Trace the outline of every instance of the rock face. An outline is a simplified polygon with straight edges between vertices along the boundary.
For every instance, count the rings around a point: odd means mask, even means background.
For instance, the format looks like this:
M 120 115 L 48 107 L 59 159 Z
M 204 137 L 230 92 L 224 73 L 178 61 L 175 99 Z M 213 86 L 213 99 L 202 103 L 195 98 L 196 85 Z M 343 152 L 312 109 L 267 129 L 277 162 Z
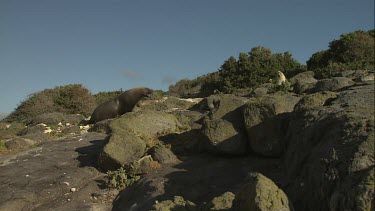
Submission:
M 67 114 L 55 112 L 53 113 L 48 113 L 39 115 L 33 118 L 28 124 L 29 125 L 35 125 L 43 123 L 43 124 L 52 125 L 58 125 L 60 122 L 64 124 L 68 123 L 72 125 L 75 124 L 77 124 L 86 118 L 83 115 L 79 114 Z
M 98 159 L 98 165 L 104 170 L 115 170 L 119 168 L 124 165 L 128 165 L 137 160 L 141 158 L 145 152 L 146 146 L 145 142 L 140 138 L 133 132 L 128 129 L 124 128 L 117 128 L 109 138 L 107 143 L 104 147 L 103 151 L 100 155 Z
M 94 124 L 88 131 L 91 132 L 95 132 L 109 134 L 111 132 L 110 123 L 113 120 L 111 119 L 105 119 L 107 120 L 100 121 Z
M 38 125 L 28 127 L 19 132 L 18 135 L 24 138 L 40 142 L 48 140 L 48 137 L 47 132 L 51 129 L 45 126 L 47 125 L 42 124 L 38 124 Z
M 311 96 L 306 100 L 297 105 L 290 122 L 289 129 L 286 137 L 288 147 L 283 160 L 285 165 L 287 182 L 286 192 L 293 202 L 297 210 L 328 210 L 332 208 L 336 210 L 370 210 L 374 199 L 373 179 L 370 183 L 374 170 L 374 96 L 374 85 L 371 83 L 352 87 L 337 94 L 319 93 Z
M 0 139 L 4 140 L 12 138 L 17 136 L 18 133 L 22 131 L 25 127 L 25 125 L 21 123 L 0 123 Z
M 139 112 L 131 112 L 111 122 L 110 126 L 113 134 L 115 128 L 128 128 L 136 134 L 145 141 L 149 141 L 161 135 L 177 131 L 181 125 L 177 119 L 174 115 L 163 112 L 150 110 L 143 110 Z
M 100 210 L 111 210 L 111 204 L 105 204 L 98 200 L 93 199 L 92 195 L 106 194 L 107 190 L 101 190 L 98 186 L 98 181 L 104 181 L 103 174 L 96 170 L 95 165 L 95 158 L 98 154 L 103 144 L 104 134 L 89 133 L 79 137 L 71 137 L 42 143 L 40 147 L 33 148 L 28 150 L 0 157 L 0 186 L 1 190 L 0 199 L 0 210 L 8 211 L 17 210 Z M 71 193 L 72 188 L 77 190 Z
M 117 119 L 114 119 L 109 125 L 111 133 L 108 139 L 108 141 L 98 159 L 98 165 L 105 170 L 115 170 L 124 165 L 128 165 L 132 162 L 136 161 L 144 155 L 146 151 L 146 147 L 152 147 L 155 143 L 155 138 L 165 133 L 177 131 L 180 124 L 174 115 L 152 110 L 144 110 L 137 112 L 130 112 Z
M 183 197 L 179 196 L 175 196 L 173 200 L 169 200 L 163 201 L 154 205 L 151 209 L 151 211 L 167 211 L 171 210 L 186 211 L 197 211 L 199 210 L 194 203 L 184 199 Z
M 239 122 L 242 121 L 241 116 L 242 116 L 241 112 L 242 110 L 241 106 L 243 106 L 248 100 L 247 98 L 239 97 L 233 95 L 227 94 L 220 94 L 218 95 L 213 95 L 208 97 L 204 100 L 201 102 L 203 103 L 202 108 L 206 108 L 210 111 L 210 115 L 211 119 L 223 119 L 231 122 L 235 121 Z
M 214 198 L 213 199 L 211 202 L 210 209 L 208 210 L 219 210 L 217 211 L 224 210 L 229 210 L 232 208 L 232 204 L 235 197 L 235 195 L 231 192 L 227 192 L 222 195 Z
M 293 111 L 295 105 L 299 100 L 300 98 L 291 94 L 286 94 L 279 92 L 273 94 L 257 98 L 251 99 L 244 107 L 244 120 L 251 149 L 252 150 L 260 155 L 276 157 L 281 155 L 285 147 L 284 138 L 287 128 L 287 118 L 286 114 Z
M 256 97 L 262 96 L 267 94 L 269 91 L 270 90 L 266 87 L 259 87 L 257 88 L 253 91 L 253 95 Z
M 211 96 L 204 100 L 202 107 L 206 107 L 209 111 L 208 117 L 206 117 L 203 121 L 202 133 L 205 138 L 204 147 L 208 152 L 231 155 L 236 155 L 245 154 L 247 151 L 247 146 L 246 133 L 243 121 L 242 107 L 248 100 L 244 98 L 231 95 L 220 94 Z
M 180 196 L 187 200 L 191 201 L 199 207 L 210 209 L 215 206 L 219 207 L 219 202 L 222 198 L 222 205 L 230 205 L 230 196 L 222 194 L 228 191 L 234 193 L 238 192 L 244 183 L 247 175 L 250 170 L 256 169 L 263 172 L 266 169 L 275 169 L 278 160 L 273 159 L 261 159 L 254 157 L 233 157 L 213 156 L 209 154 L 198 154 L 200 155 L 191 156 L 176 164 L 159 169 L 151 174 L 145 175 L 133 185 L 121 192 L 114 204 L 113 211 L 130 210 L 131 206 L 137 203 L 138 210 L 148 210 L 158 201 L 171 200 L 176 196 Z M 211 203 L 217 197 L 221 198 Z M 278 178 L 273 174 L 272 178 Z M 275 170 L 274 173 L 279 173 Z
M 5 142 L 5 147 L 9 150 L 13 151 L 17 151 L 20 150 L 25 149 L 35 144 L 37 144 L 37 142 L 32 140 L 19 137 L 15 137 L 15 138 L 10 139 Z
M 203 124 L 202 130 L 204 135 L 207 139 L 206 149 L 211 153 L 215 153 L 231 155 L 237 155 L 246 154 L 248 146 L 246 135 L 243 129 L 238 127 L 228 121 L 221 119 L 216 119 L 212 120 L 206 119 Z
M 353 85 L 355 82 L 352 80 L 348 78 L 344 77 L 334 77 L 332 78 L 319 80 L 316 84 L 314 88 L 314 92 L 327 91 L 335 91 L 340 89 L 346 87 Z
M 261 174 L 257 173 L 251 173 L 249 176 L 249 182 L 245 185 L 242 188 L 237 194 L 233 202 L 233 210 L 246 210 L 267 211 L 271 211 L 275 210 L 286 211 L 294 210 L 293 207 L 284 192 L 280 189 L 269 179 Z
M 299 94 L 302 93 L 307 92 L 312 89 L 317 82 L 318 80 L 317 81 L 314 77 L 314 72 L 310 71 L 306 71 L 308 72 L 304 72 L 300 73 L 289 79 L 289 83 L 290 82 L 294 92 Z
M 36 126 L 32 126 L 28 127 L 21 131 L 18 135 L 23 136 L 31 134 L 40 133 L 44 133 L 45 130 L 46 132 L 46 128 L 47 129 L 45 125 L 34 125 Z
M 148 154 L 150 154 L 153 159 L 154 160 L 162 164 L 172 164 L 178 162 L 178 158 L 173 154 L 173 152 L 162 144 L 157 144 L 157 145 L 151 148 L 148 152 Z

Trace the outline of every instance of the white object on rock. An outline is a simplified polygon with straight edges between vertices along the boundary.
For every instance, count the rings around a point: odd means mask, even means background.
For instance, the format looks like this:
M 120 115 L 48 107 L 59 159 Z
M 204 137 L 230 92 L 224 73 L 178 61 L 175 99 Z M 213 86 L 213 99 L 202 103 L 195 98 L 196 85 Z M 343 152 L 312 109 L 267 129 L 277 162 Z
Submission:
M 48 134 L 52 132 L 52 129 L 50 127 L 46 127 L 46 130 L 44 132 L 45 134 L 49 133 Z

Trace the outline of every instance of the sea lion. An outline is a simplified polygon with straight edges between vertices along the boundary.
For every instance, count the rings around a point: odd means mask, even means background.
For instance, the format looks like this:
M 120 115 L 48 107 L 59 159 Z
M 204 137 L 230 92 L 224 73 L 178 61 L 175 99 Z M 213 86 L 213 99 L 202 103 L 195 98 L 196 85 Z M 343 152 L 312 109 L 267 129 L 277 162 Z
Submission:
M 105 102 L 100 105 L 94 110 L 88 123 L 90 124 L 94 124 L 97 122 L 107 119 L 114 118 L 121 115 L 126 113 L 127 112 L 131 112 L 141 98 L 148 96 L 153 92 L 151 89 L 145 87 L 141 87 L 139 88 L 135 88 L 128 90 L 124 92 L 114 99 Z
M 277 76 L 276 83 L 277 85 L 281 85 L 285 83 L 286 83 L 287 80 L 285 76 L 281 71 L 277 71 Z

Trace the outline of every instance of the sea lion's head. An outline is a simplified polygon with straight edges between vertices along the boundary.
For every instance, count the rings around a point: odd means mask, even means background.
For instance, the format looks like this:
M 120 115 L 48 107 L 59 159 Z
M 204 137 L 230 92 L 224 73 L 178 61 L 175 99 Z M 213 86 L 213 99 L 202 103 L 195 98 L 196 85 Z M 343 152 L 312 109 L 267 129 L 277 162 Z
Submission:
M 145 87 L 143 88 L 142 89 L 142 97 L 149 97 L 153 92 L 153 90 Z

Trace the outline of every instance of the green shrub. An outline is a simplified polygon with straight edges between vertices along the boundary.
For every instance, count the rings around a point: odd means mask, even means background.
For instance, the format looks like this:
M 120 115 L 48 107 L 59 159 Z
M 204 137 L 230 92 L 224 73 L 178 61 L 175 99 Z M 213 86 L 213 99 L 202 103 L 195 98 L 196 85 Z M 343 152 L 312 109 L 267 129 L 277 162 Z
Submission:
M 286 93 L 293 90 L 293 89 L 289 81 L 287 81 L 285 82 L 280 85 L 279 85 L 275 83 L 273 83 L 271 87 L 270 92 L 276 92 L 281 91 L 285 93 Z
M 95 102 L 94 98 L 87 89 L 80 84 L 71 84 L 73 85 L 59 86 L 52 89 L 46 89 L 42 91 L 32 94 L 17 107 L 8 117 L 3 120 L 5 122 L 24 122 L 36 116 L 44 113 L 59 112 L 70 114 L 81 114 L 86 116 L 90 115 L 95 107 Z
M 138 164 L 139 163 L 135 162 L 127 168 L 121 167 L 117 170 L 113 171 L 108 171 L 106 175 L 107 181 L 107 186 L 110 188 L 122 189 L 125 188 L 129 186 L 141 178 L 137 175 L 134 173 L 136 172 L 138 168 Z
M 305 67 L 300 64 L 294 59 L 293 59 L 291 54 L 287 52 L 273 54 L 270 49 L 259 46 L 251 49 L 251 51 L 247 53 L 240 53 L 238 59 L 232 56 L 226 60 L 217 72 L 211 73 L 197 78 L 193 80 L 181 80 L 174 85 L 169 87 L 170 92 L 179 94 L 181 97 L 192 92 L 199 93 L 195 96 L 204 97 L 210 95 L 216 91 L 226 93 L 231 93 L 241 89 L 250 89 L 267 82 L 276 76 L 277 71 L 282 71 L 287 77 L 291 77 L 305 70 Z
M 0 141 L 0 148 L 6 148 L 5 145 L 5 141 L 1 140 Z
M 119 91 L 100 92 L 94 95 L 95 101 L 97 106 L 98 105 L 99 105 L 107 101 L 114 99 L 124 91 L 121 90 L 117 90 Z
M 375 57 L 374 48 L 374 30 L 372 30 L 367 32 L 363 31 L 357 31 L 350 33 L 341 35 L 340 38 L 329 43 L 329 49 L 315 53 L 312 56 L 307 62 L 307 68 L 315 72 L 315 76 L 319 78 L 325 78 L 334 75 L 343 70 L 374 70 Z

